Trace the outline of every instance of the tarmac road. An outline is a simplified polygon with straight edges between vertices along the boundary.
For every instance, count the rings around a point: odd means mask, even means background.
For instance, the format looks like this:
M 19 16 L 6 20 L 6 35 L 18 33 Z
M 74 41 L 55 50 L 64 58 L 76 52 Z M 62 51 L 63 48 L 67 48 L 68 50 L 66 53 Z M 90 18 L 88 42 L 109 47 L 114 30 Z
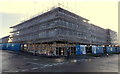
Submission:
M 66 58 L 48 58 L 37 56 L 35 56 L 23 53 L 16 52 L 3 50 L 0 50 L 0 54 L 2 55 L 2 72 L 118 72 L 118 56 L 117 54 L 111 55 L 108 57 L 107 56 L 101 57 L 90 57 L 88 56 L 89 57 L 84 56 L 86 57 L 69 58 L 68 59 Z

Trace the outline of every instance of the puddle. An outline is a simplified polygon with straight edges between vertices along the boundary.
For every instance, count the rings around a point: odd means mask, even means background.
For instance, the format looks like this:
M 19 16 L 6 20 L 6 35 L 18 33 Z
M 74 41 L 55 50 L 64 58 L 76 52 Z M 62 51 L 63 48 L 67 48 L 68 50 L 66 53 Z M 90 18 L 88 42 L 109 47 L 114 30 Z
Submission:
M 24 72 L 28 70 L 29 69 L 25 69 L 21 70 L 21 72 Z
M 37 59 L 32 59 L 35 60 L 39 60 Z
M 31 69 L 33 70 L 37 70 L 39 68 L 37 67 L 33 68 Z

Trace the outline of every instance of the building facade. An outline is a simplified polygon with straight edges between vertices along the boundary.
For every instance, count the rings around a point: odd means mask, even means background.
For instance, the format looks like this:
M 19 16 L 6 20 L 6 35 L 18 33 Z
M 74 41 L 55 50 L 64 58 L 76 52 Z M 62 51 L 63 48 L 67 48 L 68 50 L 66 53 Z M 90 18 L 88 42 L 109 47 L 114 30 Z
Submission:
M 118 41 L 117 43 L 117 33 L 116 32 L 109 29 L 106 29 L 107 33 L 107 44 L 112 45 L 117 45 Z
M 8 43 L 9 39 L 10 36 L 7 36 L 0 38 L 0 43 Z
M 102 28 L 93 24 L 88 23 L 89 20 L 71 12 L 60 7 L 58 7 L 51 10 L 36 17 L 30 19 L 26 21 L 11 27 L 14 30 L 10 33 L 12 33 L 10 37 L 11 38 L 13 43 L 15 42 L 19 43 L 23 43 L 24 45 L 24 50 L 31 52 L 35 51 L 39 53 L 39 54 L 43 54 L 52 55 L 50 54 L 59 55 L 66 55 L 67 53 L 67 49 L 69 49 L 71 53 L 70 54 L 70 55 L 74 55 L 76 50 L 75 46 L 78 44 L 89 45 L 91 44 L 96 45 L 106 45 L 113 44 L 111 43 L 116 41 L 114 41 L 115 35 L 114 37 L 111 31 L 109 37 L 108 34 L 108 30 Z M 108 36 L 109 38 L 111 40 L 108 40 Z M 116 34 L 115 31 L 114 34 Z

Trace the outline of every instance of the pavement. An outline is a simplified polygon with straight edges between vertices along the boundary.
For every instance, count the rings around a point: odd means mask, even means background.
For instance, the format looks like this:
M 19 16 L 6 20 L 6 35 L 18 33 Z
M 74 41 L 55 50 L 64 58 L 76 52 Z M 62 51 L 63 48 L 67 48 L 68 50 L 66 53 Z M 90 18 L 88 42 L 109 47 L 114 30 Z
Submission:
M 59 58 L 49 58 L 37 56 L 34 56 L 29 54 L 18 52 L 4 50 L 0 50 L 0 55 L 2 55 L 2 58 L 1 57 L 0 59 L 2 59 L 2 64 L 1 63 L 2 68 L 2 72 L 118 72 L 118 56 L 120 55 L 116 54 L 110 55 L 107 57 L 108 56 L 98 57 L 82 56 L 74 58 L 67 58 L 63 57 Z

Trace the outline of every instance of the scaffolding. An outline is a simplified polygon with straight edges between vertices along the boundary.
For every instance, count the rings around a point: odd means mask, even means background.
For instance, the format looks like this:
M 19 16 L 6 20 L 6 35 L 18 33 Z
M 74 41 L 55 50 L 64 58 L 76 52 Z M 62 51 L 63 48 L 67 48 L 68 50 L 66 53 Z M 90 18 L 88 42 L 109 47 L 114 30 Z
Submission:
M 76 51 L 75 50 L 76 48 L 74 47 L 78 44 L 89 45 L 93 44 L 94 45 L 106 45 L 107 43 L 107 37 L 106 29 L 101 28 L 92 24 L 88 23 L 89 20 L 82 17 L 78 15 L 60 7 L 55 8 L 56 7 L 52 7 L 52 10 L 50 10 L 35 17 L 21 23 L 11 27 L 11 28 L 15 29 L 10 33 L 13 33 L 11 39 L 12 37 L 12 41 L 15 42 L 21 43 L 26 45 L 27 46 L 22 45 L 24 46 L 23 49 L 25 51 L 38 53 L 42 55 L 67 55 L 67 51 L 69 48 L 70 52 L 70 55 L 75 55 Z M 60 6 L 60 4 L 58 5 Z

